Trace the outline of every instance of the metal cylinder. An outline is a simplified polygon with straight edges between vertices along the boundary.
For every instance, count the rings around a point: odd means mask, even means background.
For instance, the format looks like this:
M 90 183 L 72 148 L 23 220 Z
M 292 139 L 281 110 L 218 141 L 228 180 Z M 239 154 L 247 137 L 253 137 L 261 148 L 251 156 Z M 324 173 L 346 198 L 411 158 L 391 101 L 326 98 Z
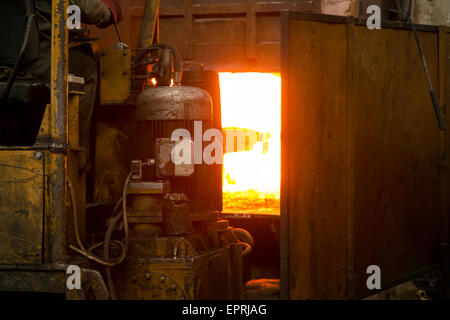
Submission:
M 171 152 L 173 145 L 171 138 L 174 131 L 178 129 L 183 129 L 189 133 L 190 138 L 196 146 L 196 150 L 201 152 L 211 141 L 203 141 L 203 133 L 213 127 L 213 120 L 212 101 L 210 95 L 203 89 L 187 86 L 161 86 L 147 89 L 140 94 L 137 100 L 136 115 L 138 123 L 135 140 L 139 142 L 136 159 L 155 159 L 155 166 L 151 168 L 143 168 L 144 180 L 169 179 L 174 193 L 184 193 L 192 202 L 193 211 L 216 211 L 221 209 L 221 194 L 222 184 L 221 177 L 222 173 L 220 164 L 208 164 L 197 161 L 185 167 L 175 166 L 171 160 Z M 197 158 L 201 158 L 201 153 Z
M 137 103 L 137 121 L 166 120 L 212 120 L 212 101 L 210 95 L 204 90 L 199 88 L 187 86 L 162 86 L 147 89 L 138 96 Z

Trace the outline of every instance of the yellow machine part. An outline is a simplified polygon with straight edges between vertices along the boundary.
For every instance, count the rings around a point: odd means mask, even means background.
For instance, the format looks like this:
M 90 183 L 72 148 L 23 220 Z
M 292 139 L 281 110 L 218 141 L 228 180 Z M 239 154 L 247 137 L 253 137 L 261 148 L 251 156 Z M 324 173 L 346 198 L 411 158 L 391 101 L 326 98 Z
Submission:
M 101 76 L 100 83 L 100 104 L 111 104 L 124 103 L 128 101 L 130 94 L 130 74 L 131 62 L 130 53 L 128 50 L 111 49 L 107 50 L 102 50 L 100 58 L 100 72 Z
M 30 150 L 0 150 L 0 213 L 0 257 L 0 264 L 37 264 L 41 262 L 44 204 L 44 180 L 45 182 L 44 157 L 42 151 Z

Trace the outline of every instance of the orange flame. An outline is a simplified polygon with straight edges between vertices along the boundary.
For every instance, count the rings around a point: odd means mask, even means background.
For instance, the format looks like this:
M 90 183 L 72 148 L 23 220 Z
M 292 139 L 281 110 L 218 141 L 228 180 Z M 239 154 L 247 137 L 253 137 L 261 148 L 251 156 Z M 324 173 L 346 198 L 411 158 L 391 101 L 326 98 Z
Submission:
M 258 213 L 279 214 L 280 180 L 280 140 L 281 118 L 281 79 L 279 74 L 261 73 L 219 73 L 221 96 L 222 120 L 222 128 L 239 128 L 253 130 L 266 138 L 256 142 L 249 151 L 232 152 L 224 154 L 223 177 L 223 211 L 237 213 Z

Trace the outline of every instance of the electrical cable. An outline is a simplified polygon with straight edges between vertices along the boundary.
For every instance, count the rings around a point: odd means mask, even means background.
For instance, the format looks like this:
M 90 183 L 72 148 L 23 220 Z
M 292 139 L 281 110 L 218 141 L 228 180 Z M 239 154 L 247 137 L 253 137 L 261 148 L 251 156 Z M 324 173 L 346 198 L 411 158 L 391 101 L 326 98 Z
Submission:
M 236 241 L 231 242 L 239 245 L 240 243 L 243 247 L 242 256 L 245 256 L 251 253 L 254 242 L 253 238 L 249 232 L 244 229 L 238 228 L 232 228 L 231 233 Z M 227 243 L 230 243 L 227 239 Z
M 25 54 L 26 49 L 28 45 L 31 33 L 32 25 L 35 21 L 35 14 L 31 14 L 27 16 L 24 38 L 23 42 L 15 61 L 14 65 L 8 78 L 1 99 L 8 100 L 12 86 L 16 77 L 20 64 Z
M 121 37 L 117 24 L 113 18 L 114 24 L 114 25 L 118 38 L 119 42 L 122 43 L 123 43 Z
M 252 249 L 251 245 L 245 242 L 240 241 L 240 242 L 237 243 L 240 244 L 244 246 L 245 248 L 242 253 L 242 256 L 245 256 L 249 254 L 252 250 Z
M 425 71 L 427 80 L 434 109 L 440 129 L 441 131 L 445 130 L 445 124 L 443 120 L 437 96 L 434 90 L 429 72 L 428 66 L 426 60 L 420 40 L 418 36 L 417 30 L 415 25 L 411 18 L 410 14 L 411 6 L 411 1 L 408 10 L 408 14 L 404 14 L 399 2 L 395 0 L 396 8 L 397 6 L 397 11 L 401 19 L 409 23 L 412 31 L 414 35 L 419 51 Z
M 69 248 L 90 259 L 106 267 L 113 267 L 121 263 L 125 259 L 128 248 L 129 238 L 129 231 L 126 206 L 126 194 L 131 177 L 131 173 L 129 173 L 124 185 L 122 196 L 123 196 L 116 206 L 118 207 L 122 201 L 122 210 L 118 215 L 114 217 L 106 232 L 105 240 L 92 246 L 87 249 L 84 246 L 79 235 L 77 211 L 75 194 L 69 177 L 67 180 L 68 186 L 72 204 L 73 220 L 76 240 L 79 248 L 69 244 Z M 119 247 L 121 251 L 119 257 L 112 259 L 101 257 L 93 253 L 93 250 L 101 246 L 108 246 L 108 248 L 105 252 L 109 253 L 109 245 L 114 245 Z M 109 240 L 116 223 L 120 220 L 121 217 L 123 220 L 125 238 L 123 242 L 118 240 Z
M 155 43 L 148 47 L 144 48 L 136 49 L 136 54 L 133 59 L 133 65 L 136 66 L 140 65 L 140 61 L 152 50 L 158 49 L 162 50 L 163 53 L 165 49 L 170 50 L 171 54 L 171 58 L 173 55 L 173 80 L 176 85 L 180 85 L 182 78 L 182 59 L 180 54 L 178 50 L 173 45 L 162 43 Z M 170 61 L 170 70 L 172 66 Z
M 109 260 L 109 249 L 110 239 L 112 235 L 114 228 L 120 219 L 121 218 L 121 214 L 119 213 L 118 215 L 113 218 L 110 222 L 110 226 L 107 230 L 107 231 L 105 235 L 103 249 L 103 256 L 105 260 Z M 108 284 L 108 287 L 110 292 L 110 296 L 112 300 L 117 300 L 117 296 L 116 296 L 114 284 L 112 280 L 111 271 L 110 267 L 106 267 L 106 272 Z M 121 200 L 118 202 L 118 206 L 120 204 Z
M 408 5 L 408 9 L 407 14 L 409 16 L 411 16 L 412 8 L 412 0 L 410 0 Z

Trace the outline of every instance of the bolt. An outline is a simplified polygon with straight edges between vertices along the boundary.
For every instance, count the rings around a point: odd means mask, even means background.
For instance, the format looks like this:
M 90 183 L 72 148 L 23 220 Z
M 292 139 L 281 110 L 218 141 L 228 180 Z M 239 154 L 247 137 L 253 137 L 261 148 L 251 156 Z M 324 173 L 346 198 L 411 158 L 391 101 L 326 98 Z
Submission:
M 161 276 L 160 278 L 160 282 L 163 282 L 161 283 L 165 282 L 165 277 Z
M 38 151 L 34 153 L 34 159 L 37 160 L 41 160 L 43 156 L 43 153 L 40 151 Z
M 176 284 L 173 284 L 172 286 L 172 290 L 175 291 L 177 288 Z
M 151 274 L 149 273 L 148 272 L 145 276 L 148 281 L 151 277 Z

